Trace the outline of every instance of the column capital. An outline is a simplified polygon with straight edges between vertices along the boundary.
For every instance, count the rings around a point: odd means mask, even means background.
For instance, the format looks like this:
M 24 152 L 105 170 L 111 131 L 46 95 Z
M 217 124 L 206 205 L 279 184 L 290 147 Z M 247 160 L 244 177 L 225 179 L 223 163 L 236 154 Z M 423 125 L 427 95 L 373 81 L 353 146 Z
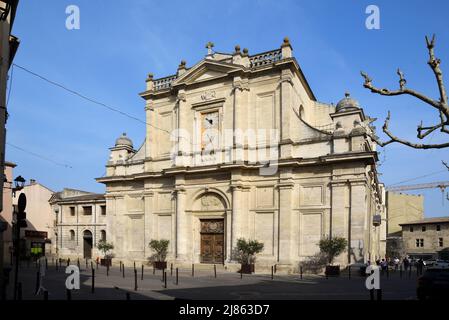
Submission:
M 185 190 L 184 186 L 177 186 L 175 187 L 173 192 L 176 194 L 184 194 L 186 192 L 186 188 Z

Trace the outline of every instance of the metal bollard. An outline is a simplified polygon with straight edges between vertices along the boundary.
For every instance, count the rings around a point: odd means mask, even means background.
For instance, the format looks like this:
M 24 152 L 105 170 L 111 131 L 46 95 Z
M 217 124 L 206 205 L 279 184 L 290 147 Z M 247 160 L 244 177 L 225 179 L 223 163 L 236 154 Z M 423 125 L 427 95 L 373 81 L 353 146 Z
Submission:
M 137 291 L 137 271 L 134 267 L 134 291 Z
M 108 262 L 106 268 L 107 274 L 107 278 L 109 275 L 109 269 L 110 267 Z
M 67 266 L 71 265 L 70 264 L 70 258 L 68 258 L 67 261 Z
M 176 268 L 176 284 L 177 286 L 179 282 L 178 281 L 178 268 Z
M 45 258 L 45 269 L 48 270 L 48 260 L 49 259 Z
M 194 277 L 194 264 L 192 264 L 192 277 Z
M 86 269 L 88 268 L 88 260 L 86 257 L 85 261 Z
M 78 257 L 77 261 L 77 265 L 80 270 L 80 261 Z
M 240 273 L 240 279 L 244 278 L 243 277 L 242 267 L 241 266 Z
M 92 280 L 91 289 L 91 293 L 94 293 L 95 289 L 95 269 L 92 268 Z
M 125 267 L 123 263 L 122 268 L 122 277 L 125 278 Z
M 273 281 L 274 277 L 274 266 L 271 266 L 271 278 Z
M 35 294 L 37 294 L 39 290 L 40 286 L 40 273 L 38 270 L 36 273 L 36 279 L 35 290 Z
M 348 278 L 351 279 L 351 266 L 349 266 L 348 269 Z
M 214 277 L 217 278 L 217 273 L 216 266 L 214 263 Z
M 276 275 L 277 271 L 277 266 L 275 263 L 274 268 L 274 272 Z
M 143 280 L 144 276 L 144 266 L 142 263 L 141 270 L 141 280 Z
M 303 277 L 303 268 L 304 267 L 300 266 L 300 278 L 302 281 Z
M 164 272 L 164 287 L 166 290 L 167 286 L 167 275 L 165 270 Z
M 171 263 L 170 266 L 170 275 L 173 276 L 173 263 Z
M 155 267 L 153 263 L 153 275 L 155 275 Z

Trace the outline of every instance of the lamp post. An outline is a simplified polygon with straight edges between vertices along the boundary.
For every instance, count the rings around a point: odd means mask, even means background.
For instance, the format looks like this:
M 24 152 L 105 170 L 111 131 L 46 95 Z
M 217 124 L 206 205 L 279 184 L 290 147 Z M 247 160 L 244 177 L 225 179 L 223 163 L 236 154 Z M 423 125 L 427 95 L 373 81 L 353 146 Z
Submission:
M 27 227 L 26 218 L 26 214 L 25 210 L 26 206 L 26 195 L 23 193 L 21 193 L 18 199 L 17 212 L 14 213 L 16 217 L 14 225 L 15 226 L 14 230 L 16 234 L 14 244 L 15 262 L 14 285 L 14 300 L 17 300 L 17 295 L 18 277 L 20 258 L 20 229 L 26 227 Z M 15 193 L 23 189 L 26 180 L 23 177 L 19 176 L 14 180 L 15 187 L 12 190 L 14 198 L 15 197 Z

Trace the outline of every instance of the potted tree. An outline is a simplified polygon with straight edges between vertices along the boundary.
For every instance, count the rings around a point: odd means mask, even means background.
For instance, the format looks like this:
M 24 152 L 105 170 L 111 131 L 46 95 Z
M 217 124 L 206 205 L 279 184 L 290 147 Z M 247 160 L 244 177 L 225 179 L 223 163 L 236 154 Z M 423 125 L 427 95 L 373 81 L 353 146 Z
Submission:
M 112 257 L 113 257 L 112 253 L 110 253 L 108 252 L 114 249 L 114 245 L 111 243 L 109 243 L 105 240 L 100 240 L 97 245 L 97 248 L 103 253 L 104 259 L 103 257 L 100 261 L 101 266 L 111 266 L 112 264 Z
M 256 254 L 261 252 L 264 248 L 264 244 L 255 240 L 246 240 L 243 238 L 239 238 L 237 242 L 236 252 L 237 258 L 241 265 L 241 272 L 246 274 L 250 274 L 255 271 L 255 264 Z
M 149 259 L 152 260 L 155 268 L 158 269 L 166 269 L 167 267 L 166 257 L 168 252 L 169 240 L 162 239 L 160 240 L 151 240 L 149 244 L 150 248 L 156 253 Z
M 340 237 L 333 237 L 335 238 L 322 239 L 319 243 L 319 247 L 321 252 L 327 259 L 328 265 L 326 266 L 325 273 L 327 275 L 340 275 L 340 265 L 333 265 L 333 262 L 336 256 L 337 256 L 345 251 L 348 244 L 347 239 Z

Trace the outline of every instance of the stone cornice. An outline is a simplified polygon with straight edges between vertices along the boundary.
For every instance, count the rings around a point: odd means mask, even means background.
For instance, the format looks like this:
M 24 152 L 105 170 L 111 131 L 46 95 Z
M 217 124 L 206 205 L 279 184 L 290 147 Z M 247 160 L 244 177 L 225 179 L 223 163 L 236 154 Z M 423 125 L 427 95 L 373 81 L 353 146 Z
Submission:
M 233 163 L 202 166 L 186 167 L 179 167 L 169 168 L 156 172 L 147 172 L 125 176 L 113 176 L 97 178 L 96 181 L 104 183 L 120 181 L 128 181 L 139 180 L 149 178 L 155 178 L 165 176 L 173 176 L 180 173 L 200 173 L 220 171 L 225 171 L 236 168 L 247 169 L 258 169 L 264 167 L 264 164 L 250 164 L 247 162 L 242 163 Z M 313 158 L 300 158 L 282 159 L 278 160 L 277 164 L 279 167 L 292 166 L 296 167 L 320 165 L 324 163 L 332 163 L 358 161 L 365 161 L 370 163 L 374 163 L 378 160 L 377 156 L 377 152 L 373 151 L 366 152 L 364 151 L 357 151 L 338 154 L 331 154 L 324 156 Z

